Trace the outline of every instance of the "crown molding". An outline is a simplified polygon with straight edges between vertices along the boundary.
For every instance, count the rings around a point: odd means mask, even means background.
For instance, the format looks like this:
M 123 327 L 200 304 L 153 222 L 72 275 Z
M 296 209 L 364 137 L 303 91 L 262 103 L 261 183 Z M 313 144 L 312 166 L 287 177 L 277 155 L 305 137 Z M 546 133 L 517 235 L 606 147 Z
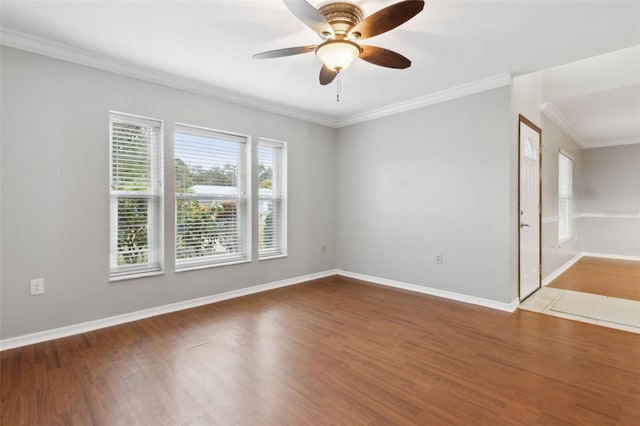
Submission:
M 512 81 L 511 73 L 504 73 L 453 87 L 379 108 L 337 119 L 233 93 L 214 86 L 168 73 L 155 70 L 135 64 L 42 38 L 5 28 L 0 28 L 0 44 L 3 45 L 121 75 L 201 95 L 205 95 L 217 99 L 333 128 L 339 128 L 388 116 L 448 101 L 497 88 L 510 85 Z
M 113 73 L 146 81 L 201 95 L 205 95 L 217 99 L 270 112 L 330 127 L 336 127 L 336 120 L 315 114 L 310 114 L 306 112 L 232 93 L 216 87 L 198 81 L 151 69 L 135 64 L 49 40 L 12 30 L 1 28 L 0 33 L 0 44 L 19 49 Z
M 337 127 L 343 127 L 376 119 L 444 102 L 501 87 L 511 85 L 512 78 L 510 73 L 502 73 L 490 77 L 456 86 L 411 99 L 386 106 L 362 113 L 351 115 L 337 122 Z
M 547 117 L 566 134 L 576 143 L 582 148 L 586 148 L 586 143 L 582 140 L 568 120 L 551 102 L 547 102 L 540 105 L 540 111 Z
M 599 141 L 592 143 L 590 143 L 584 147 L 587 149 L 616 146 L 627 145 L 640 144 L 640 136 L 635 138 L 630 138 L 610 140 Z
M 540 111 L 547 117 L 583 149 L 587 149 L 625 145 L 640 144 L 640 137 L 620 139 L 606 140 L 594 142 L 585 142 L 577 133 L 577 132 L 565 116 L 550 102 L 540 104 Z
M 607 218 L 612 219 L 610 218 L 621 219 L 619 218 L 626 219 L 640 219 L 640 214 L 636 213 L 581 213 L 576 216 L 579 218 Z

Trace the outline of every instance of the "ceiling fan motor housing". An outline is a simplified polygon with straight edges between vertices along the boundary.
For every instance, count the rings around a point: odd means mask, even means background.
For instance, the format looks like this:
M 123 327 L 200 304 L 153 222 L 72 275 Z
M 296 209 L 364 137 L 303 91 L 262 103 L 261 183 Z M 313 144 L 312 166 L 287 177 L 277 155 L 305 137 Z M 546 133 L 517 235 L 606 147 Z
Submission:
M 360 46 L 358 42 L 387 32 L 401 25 L 423 10 L 425 0 L 401 0 L 370 15 L 365 18 L 362 9 L 354 4 L 340 1 L 328 3 L 318 8 L 305 0 L 283 0 L 287 8 L 303 23 L 319 35 L 324 41 L 318 45 L 300 46 L 263 52 L 252 56 L 257 59 L 276 58 L 314 52 L 322 64 L 319 81 L 323 86 L 330 83 L 357 58 L 378 66 L 389 68 L 404 69 L 411 65 L 411 61 L 395 51 L 373 46 Z
M 363 13 L 361 9 L 355 5 L 344 2 L 337 2 L 327 4 L 319 8 L 319 12 L 322 14 L 326 21 L 330 24 L 334 31 L 336 38 L 345 38 L 353 28 L 361 22 L 363 18 Z

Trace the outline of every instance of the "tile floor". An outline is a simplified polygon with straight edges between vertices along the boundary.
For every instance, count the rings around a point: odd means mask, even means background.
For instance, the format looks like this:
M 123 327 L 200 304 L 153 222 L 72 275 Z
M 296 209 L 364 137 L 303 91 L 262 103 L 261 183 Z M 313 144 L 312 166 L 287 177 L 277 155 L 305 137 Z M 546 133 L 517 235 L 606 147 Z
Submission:
M 568 319 L 629 331 L 640 334 L 640 301 L 636 301 L 616 298 L 555 288 L 543 287 L 519 305 L 519 309 L 522 309 L 546 314 Z

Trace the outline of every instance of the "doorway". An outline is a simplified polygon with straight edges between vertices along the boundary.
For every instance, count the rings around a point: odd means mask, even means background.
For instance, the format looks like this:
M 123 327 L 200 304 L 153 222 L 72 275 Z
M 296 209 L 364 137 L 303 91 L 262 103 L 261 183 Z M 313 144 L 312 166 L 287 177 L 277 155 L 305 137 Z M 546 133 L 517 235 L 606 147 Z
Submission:
M 523 301 L 541 287 L 541 148 L 542 130 L 523 116 L 519 114 L 519 129 L 518 133 L 519 153 L 519 193 L 518 197 L 519 227 L 519 300 Z

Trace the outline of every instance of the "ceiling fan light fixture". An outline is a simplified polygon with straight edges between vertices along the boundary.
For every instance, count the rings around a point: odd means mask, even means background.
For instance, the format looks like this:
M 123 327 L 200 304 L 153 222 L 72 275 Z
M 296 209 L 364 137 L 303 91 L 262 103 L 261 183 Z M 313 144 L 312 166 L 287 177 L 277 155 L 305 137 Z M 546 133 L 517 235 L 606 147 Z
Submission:
M 361 52 L 361 48 L 354 42 L 347 40 L 328 40 L 317 47 L 315 53 L 319 60 L 328 68 L 336 72 L 342 71 L 349 67 L 353 60 L 359 56 Z

